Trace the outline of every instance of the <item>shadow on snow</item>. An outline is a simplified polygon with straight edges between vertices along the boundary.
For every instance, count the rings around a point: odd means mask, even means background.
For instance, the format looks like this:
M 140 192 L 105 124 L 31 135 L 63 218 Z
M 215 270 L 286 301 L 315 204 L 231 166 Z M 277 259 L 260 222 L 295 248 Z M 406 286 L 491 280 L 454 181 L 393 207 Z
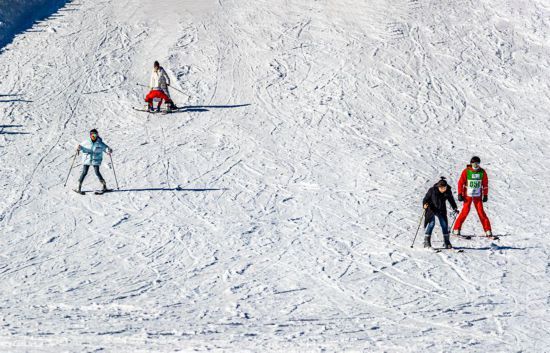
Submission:
M 19 99 L 11 99 L 9 100 L 0 100 L 0 103 L 9 103 L 18 102 L 27 103 L 31 103 L 34 101 Z
M 467 251 L 475 250 L 479 251 L 496 250 L 526 250 L 529 248 L 523 247 L 504 246 L 500 246 L 496 245 L 497 246 L 486 246 L 478 248 L 472 247 L 453 247 L 453 249 L 460 250 L 469 250 Z
M 36 0 L 32 3 L 23 1 L 15 1 L 2 3 L 2 13 L 0 13 L 0 23 L 3 23 L 4 29 L 0 33 L 0 54 L 5 48 L 12 41 L 16 35 L 23 32 L 41 32 L 40 28 L 30 29 L 34 26 L 36 22 L 43 20 L 49 17 L 61 17 L 61 9 L 72 0 Z M 64 11 L 72 10 L 67 8 Z
M 14 131 L 4 131 L 4 129 L 14 128 L 18 128 L 23 126 L 21 125 L 0 125 L 0 135 L 26 135 L 31 133 L 26 132 Z
M 180 108 L 187 110 L 196 109 L 203 109 L 208 108 L 212 109 L 229 108 L 236 108 L 248 106 L 252 105 L 250 104 L 239 104 L 237 105 L 204 105 L 184 106 Z
M 157 187 L 159 188 L 140 188 L 128 189 L 112 190 L 112 192 L 135 192 L 158 191 L 168 191 L 189 192 L 199 192 L 218 191 L 222 191 L 229 190 L 226 188 L 178 188 L 180 187 L 172 188 L 163 188 Z
M 173 113 L 182 112 L 205 112 L 209 111 L 208 109 L 200 108 L 193 108 L 183 107 L 173 112 Z

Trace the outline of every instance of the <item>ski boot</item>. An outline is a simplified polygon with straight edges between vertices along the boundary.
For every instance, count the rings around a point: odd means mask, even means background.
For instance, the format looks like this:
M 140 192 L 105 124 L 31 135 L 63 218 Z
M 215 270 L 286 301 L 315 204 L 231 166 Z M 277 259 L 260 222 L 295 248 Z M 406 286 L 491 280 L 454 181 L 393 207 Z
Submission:
M 174 101 L 170 101 L 166 103 L 166 113 L 170 113 L 177 109 L 176 105 L 172 102 Z
M 497 236 L 493 235 L 491 230 L 487 230 L 485 233 L 485 235 L 488 239 L 495 240 L 499 240 L 501 239 Z
M 94 194 L 99 195 L 101 195 L 105 193 L 111 191 L 107 188 L 106 183 L 104 180 L 100 180 L 100 181 L 102 185 L 102 189 L 98 191 L 95 191 Z
M 152 104 L 149 104 L 147 110 L 147 112 L 152 113 L 154 112 L 154 109 Z
M 469 240 L 473 239 L 471 235 L 461 235 L 461 234 L 460 230 L 453 230 L 452 233 L 453 236 L 464 239 Z
M 431 236 L 429 235 L 425 235 L 424 239 L 424 243 L 423 244 L 424 248 L 430 248 L 432 247 L 431 242 Z
M 82 184 L 83 183 L 79 182 L 77 188 L 73 190 L 75 191 L 75 192 L 80 194 L 83 195 L 86 193 L 82 192 L 81 187 L 82 189 Z
M 450 237 L 449 234 L 445 234 L 443 235 L 444 239 L 444 248 L 447 249 L 452 249 L 453 247 L 450 241 Z

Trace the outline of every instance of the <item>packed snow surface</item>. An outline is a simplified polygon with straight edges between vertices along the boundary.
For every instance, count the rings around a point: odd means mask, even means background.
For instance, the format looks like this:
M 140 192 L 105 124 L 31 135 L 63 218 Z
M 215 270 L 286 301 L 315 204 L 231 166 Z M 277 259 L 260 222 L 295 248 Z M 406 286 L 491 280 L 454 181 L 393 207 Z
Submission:
M 53 16 L 20 34 L 0 53 L 0 352 L 166 352 L 177 351 L 290 352 L 351 351 L 386 352 L 547 352 L 550 345 L 550 203 L 550 119 L 550 6 L 546 0 L 436 0 L 150 1 L 73 0 Z M 490 194 L 485 208 L 501 241 L 451 239 L 464 253 L 421 250 L 422 233 L 411 250 L 425 191 L 443 175 L 454 187 L 462 170 L 473 154 L 480 156 L 489 176 Z M 100 196 L 73 193 L 81 167 L 79 160 L 63 188 L 76 147 L 94 127 L 114 150 L 112 163 L 107 156 L 101 169 L 110 187 L 115 187 L 115 170 L 121 190 Z M 142 106 L 153 60 L 159 60 L 172 79 L 172 97 L 188 110 L 168 115 L 141 113 L 131 107 Z M 481 234 L 481 225 L 472 211 L 462 233 Z M 100 188 L 94 173 L 89 173 L 84 190 Z M 441 247 L 441 231 L 436 227 L 434 244 Z

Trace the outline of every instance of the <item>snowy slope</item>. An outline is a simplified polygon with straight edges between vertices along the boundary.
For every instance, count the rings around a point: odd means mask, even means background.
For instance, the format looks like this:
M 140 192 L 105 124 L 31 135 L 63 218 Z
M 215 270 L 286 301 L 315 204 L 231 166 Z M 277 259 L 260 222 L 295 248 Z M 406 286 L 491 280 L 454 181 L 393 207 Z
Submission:
M 59 14 L 18 35 L 0 56 L 0 187 L 0 352 L 106 351 L 111 352 L 227 351 L 242 352 L 292 351 L 469 352 L 546 352 L 550 344 L 550 251 L 548 205 L 550 74 L 549 26 L 550 8 L 546 1 L 425 1 L 419 0 L 321 1 L 162 1 L 156 8 L 152 1 L 71 1 Z M 409 247 L 421 212 L 420 204 L 425 191 L 443 174 L 454 184 L 471 155 L 478 154 L 489 174 L 491 191 L 486 208 L 496 233 L 508 235 L 495 245 L 484 239 L 453 240 L 465 253 L 433 253 Z M 121 191 L 101 196 L 73 194 L 80 167 L 73 170 L 68 187 L 62 187 L 76 146 L 94 126 L 115 151 L 113 157 Z M 153 60 L 160 60 L 182 93 L 171 90 L 177 104 L 195 107 L 189 111 L 170 115 L 146 115 L 130 108 L 141 104 Z M 463 233 L 481 233 L 476 215 L 470 215 Z M 112 169 L 105 162 L 102 169 L 110 187 L 115 184 Z M 100 187 L 92 172 L 85 182 L 86 191 Z M 436 245 L 440 245 L 440 230 L 436 229 Z

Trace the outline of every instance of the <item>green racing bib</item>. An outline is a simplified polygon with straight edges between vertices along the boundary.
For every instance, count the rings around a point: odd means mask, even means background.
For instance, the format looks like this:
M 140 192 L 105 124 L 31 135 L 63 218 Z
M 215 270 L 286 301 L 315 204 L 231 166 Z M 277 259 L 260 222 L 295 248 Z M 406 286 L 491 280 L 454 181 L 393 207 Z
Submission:
M 480 197 L 482 194 L 482 184 L 483 176 L 484 172 L 481 170 L 479 171 L 467 170 L 467 196 L 472 197 Z

